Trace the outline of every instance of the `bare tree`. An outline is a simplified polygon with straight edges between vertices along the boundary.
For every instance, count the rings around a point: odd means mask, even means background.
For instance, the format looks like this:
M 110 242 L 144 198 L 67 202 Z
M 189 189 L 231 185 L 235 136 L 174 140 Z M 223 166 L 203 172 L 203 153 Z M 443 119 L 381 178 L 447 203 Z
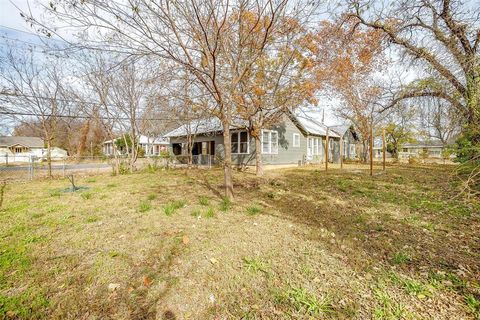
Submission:
M 464 130 L 474 145 L 480 144 L 480 60 L 479 56 L 480 36 L 480 8 L 474 1 L 442 0 L 429 0 L 397 1 L 388 6 L 384 6 L 380 1 L 350 0 L 351 14 L 359 23 L 381 32 L 390 44 L 399 48 L 419 66 L 424 66 L 424 72 L 418 74 L 418 78 L 402 88 L 393 99 L 388 109 L 404 99 L 424 97 L 433 97 L 447 102 L 452 105 L 465 120 L 466 125 Z
M 270 37 L 280 16 L 291 16 L 315 5 L 308 1 L 268 0 L 239 0 L 235 1 L 219 0 L 168 1 L 154 2 L 143 0 L 126 3 L 119 1 L 72 1 L 54 1 L 44 8 L 61 21 L 82 31 L 88 40 L 86 46 L 101 47 L 105 50 L 126 52 L 133 55 L 145 55 L 171 60 L 187 69 L 205 89 L 211 98 L 207 108 L 210 114 L 219 118 L 223 126 L 225 197 L 233 198 L 232 168 L 230 130 L 234 108 L 232 92 L 252 68 L 253 64 L 265 50 Z M 245 26 L 243 19 L 253 17 L 253 26 L 248 37 L 238 37 L 238 31 Z M 244 51 L 244 40 L 250 41 L 254 38 L 258 40 L 254 51 Z M 31 17 L 27 17 L 30 22 L 45 25 Z
M 445 145 L 452 144 L 455 138 L 460 134 L 464 119 L 459 112 L 447 102 L 437 99 L 422 99 L 422 101 L 418 101 L 423 104 L 419 108 L 419 116 L 420 124 L 423 129 L 422 134 L 428 138 L 439 140 Z
M 24 123 L 34 126 L 38 126 L 41 131 L 42 137 L 46 144 L 46 156 L 48 168 L 48 176 L 52 178 L 52 165 L 51 152 L 57 132 L 57 126 L 61 117 L 67 115 L 71 107 L 71 102 L 65 98 L 65 90 L 63 85 L 65 78 L 61 71 L 62 67 L 60 61 L 47 59 L 48 58 L 39 59 L 33 52 L 20 54 L 10 49 L 2 59 L 2 71 L 0 74 L 0 78 L 4 84 L 5 89 L 3 90 L 2 95 L 7 101 L 9 114 Z

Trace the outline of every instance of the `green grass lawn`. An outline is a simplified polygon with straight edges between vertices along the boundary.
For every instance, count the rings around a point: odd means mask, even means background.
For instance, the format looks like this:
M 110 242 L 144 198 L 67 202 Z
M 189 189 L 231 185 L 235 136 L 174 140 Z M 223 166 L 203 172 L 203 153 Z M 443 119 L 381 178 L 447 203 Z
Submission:
M 87 188 L 74 193 L 64 192 L 68 185 L 68 180 L 39 181 L 7 185 L 3 207 L 0 212 L 0 318 L 25 319 L 338 319 L 480 319 L 480 206 L 457 195 L 448 166 L 392 166 L 385 173 L 369 177 L 365 168 L 347 166 L 346 170 L 332 170 L 326 173 L 319 166 L 269 171 L 260 179 L 248 173 L 235 173 L 235 202 L 222 199 L 222 170 L 178 170 L 147 172 L 118 176 L 76 177 L 76 184 Z

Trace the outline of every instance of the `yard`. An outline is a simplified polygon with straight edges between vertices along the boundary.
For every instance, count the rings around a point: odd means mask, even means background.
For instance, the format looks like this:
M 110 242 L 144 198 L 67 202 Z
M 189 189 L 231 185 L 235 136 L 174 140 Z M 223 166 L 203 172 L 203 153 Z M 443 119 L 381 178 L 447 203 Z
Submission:
M 326 173 L 321 167 L 308 167 L 268 171 L 262 179 L 248 173 L 235 173 L 236 200 L 232 204 L 221 197 L 222 172 L 218 170 L 157 170 L 113 177 L 107 174 L 88 177 L 77 177 L 77 184 L 85 188 L 76 192 L 65 192 L 67 180 L 40 181 L 7 185 L 3 207 L 0 212 L 0 318 L 25 319 L 294 319 L 324 318 L 389 319 L 480 319 L 480 205 L 455 196 L 454 181 L 449 179 L 451 168 L 442 166 L 390 166 L 385 173 L 370 177 L 365 167 L 349 167 L 342 171 L 335 169 Z

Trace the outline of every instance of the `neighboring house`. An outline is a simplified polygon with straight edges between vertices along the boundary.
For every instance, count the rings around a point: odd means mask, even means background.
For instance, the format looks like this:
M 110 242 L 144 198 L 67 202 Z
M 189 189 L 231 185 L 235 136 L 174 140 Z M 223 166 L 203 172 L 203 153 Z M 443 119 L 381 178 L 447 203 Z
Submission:
M 382 139 L 377 138 L 374 140 L 373 153 L 373 158 L 376 159 L 383 159 L 383 150 Z M 386 150 L 385 155 L 386 155 L 386 159 L 388 159 L 392 158 L 392 154 Z
M 323 162 L 325 158 L 325 143 L 327 131 L 327 126 L 310 117 L 289 113 L 284 115 L 276 124 L 262 130 L 261 135 L 262 160 L 265 165 L 317 163 Z M 216 118 L 211 118 L 192 121 L 164 135 L 170 138 L 171 151 L 176 155 L 187 155 L 187 146 L 188 136 L 193 139 L 192 152 L 193 156 L 204 155 L 214 156 L 215 161 L 221 160 L 224 156 L 223 131 L 221 122 Z M 233 121 L 230 131 L 232 147 L 232 160 L 235 165 L 255 165 L 255 141 L 248 132 L 244 121 Z M 329 161 L 338 163 L 340 159 L 340 140 L 344 142 L 344 158 L 355 158 L 355 147 L 357 136 L 350 125 L 336 126 L 328 128 L 329 134 Z
M 373 158 L 376 159 L 383 159 L 383 147 L 381 146 L 374 146 L 373 149 Z M 385 153 L 386 159 L 388 159 L 392 158 L 392 154 L 390 152 L 386 151 Z
M 156 138 L 150 137 L 144 135 L 140 135 L 139 140 L 139 147 L 144 150 L 146 156 L 155 156 L 159 155 L 162 151 L 167 151 L 169 146 L 169 142 L 168 138 L 160 137 Z M 108 156 L 113 156 L 115 151 L 117 152 L 117 155 L 122 155 L 128 153 L 125 147 L 119 147 L 114 143 L 119 139 L 123 138 L 116 138 L 116 139 L 103 142 L 103 153 Z
M 47 148 L 44 147 L 44 142 L 41 138 L 35 137 L 7 136 L 0 136 L 0 163 L 27 162 L 31 161 L 32 159 L 39 160 L 46 159 L 47 155 Z M 51 150 L 51 157 L 53 160 L 62 159 L 67 156 L 67 152 L 61 148 L 53 147 Z
M 38 157 L 42 157 L 44 145 L 44 141 L 40 138 L 36 137 L 28 137 L 6 136 L 0 136 L 0 163 L 28 162 L 32 161 L 31 160 L 32 156 Z
M 446 146 L 441 141 L 437 140 L 433 140 L 429 141 L 419 141 L 415 143 L 406 143 L 402 145 L 399 154 L 399 158 L 404 158 L 404 159 L 413 157 L 426 158 L 442 158 L 442 153 Z

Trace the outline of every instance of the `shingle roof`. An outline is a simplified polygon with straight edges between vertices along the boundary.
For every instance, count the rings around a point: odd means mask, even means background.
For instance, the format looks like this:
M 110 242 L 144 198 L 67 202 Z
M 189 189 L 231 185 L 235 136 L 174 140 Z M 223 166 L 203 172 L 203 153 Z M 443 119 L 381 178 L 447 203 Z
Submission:
M 341 136 L 345 135 L 346 132 L 350 129 L 351 125 L 349 124 L 343 124 L 339 125 L 336 125 L 328 127 L 337 133 Z
M 313 135 L 326 136 L 327 128 L 331 129 L 333 127 L 328 127 L 324 124 L 314 119 L 310 116 L 303 114 L 298 114 L 300 113 L 294 114 L 292 112 L 292 115 L 296 121 L 299 126 L 308 134 Z M 329 136 L 338 138 L 340 137 L 336 131 L 329 130 Z
M 216 118 L 210 118 L 194 120 L 188 123 L 183 125 L 176 129 L 166 134 L 165 137 L 178 137 L 185 136 L 189 134 L 201 134 L 215 132 L 223 131 L 223 126 L 220 120 Z M 246 122 L 241 120 L 234 120 L 231 128 L 233 129 L 246 127 Z
M 10 136 L 0 136 L 0 147 L 8 147 L 16 145 L 20 145 L 28 147 L 37 148 L 43 148 L 44 146 L 44 140 L 38 137 L 32 137 Z
M 223 126 L 218 118 L 209 118 L 205 119 L 194 120 L 189 123 L 185 124 L 174 130 L 166 134 L 165 137 L 178 137 L 185 136 L 189 134 L 201 134 L 215 132 L 220 132 L 223 130 Z M 300 129 L 309 135 L 326 136 L 327 130 L 327 126 L 308 115 L 300 113 L 291 113 L 292 119 Z M 329 136 L 332 137 L 338 138 L 346 132 L 351 125 L 343 124 L 345 125 L 340 125 L 328 127 L 329 129 Z M 247 122 L 243 120 L 237 119 L 232 126 L 231 129 L 244 128 L 247 126 Z

